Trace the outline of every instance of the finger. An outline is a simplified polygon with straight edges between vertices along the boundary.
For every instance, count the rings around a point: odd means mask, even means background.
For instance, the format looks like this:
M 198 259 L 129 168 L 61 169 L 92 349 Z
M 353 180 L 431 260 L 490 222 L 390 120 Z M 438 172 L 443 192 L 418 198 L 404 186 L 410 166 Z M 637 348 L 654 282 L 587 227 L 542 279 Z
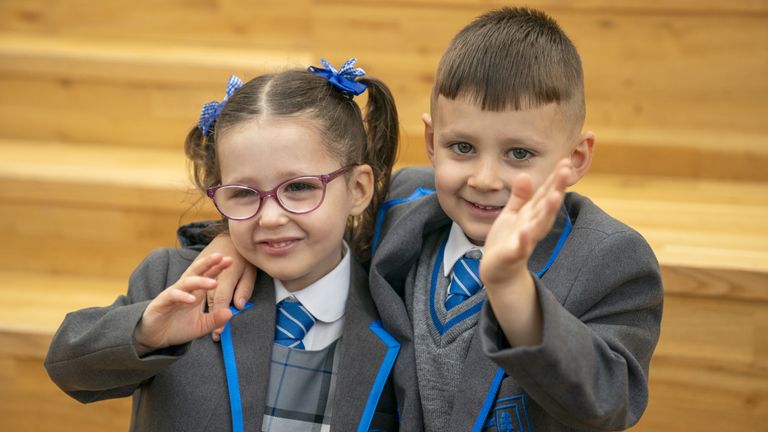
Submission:
M 243 273 L 237 284 L 235 291 L 235 304 L 237 308 L 242 310 L 245 306 L 247 302 L 252 296 L 255 285 L 255 282 L 257 275 L 255 268 L 250 265 L 246 265 Z
M 511 212 L 515 212 L 522 208 L 531 197 L 533 193 L 532 179 L 528 174 L 522 173 L 515 177 L 512 184 L 512 192 L 503 211 Z
M 214 253 L 209 256 L 205 257 L 201 259 L 196 259 L 186 270 L 183 275 L 196 276 L 202 276 L 212 268 L 221 262 L 223 256 L 218 253 Z
M 194 304 L 197 300 L 195 296 L 187 292 L 175 288 L 171 288 L 163 292 L 164 298 L 168 303 L 175 303 Z
M 215 289 L 217 285 L 217 281 L 213 279 L 202 276 L 189 276 L 179 280 L 173 287 L 177 289 L 190 294 L 198 290 L 210 290 Z
M 232 258 L 227 256 L 223 256 L 220 261 L 216 264 L 210 267 L 204 274 L 204 276 L 209 277 L 214 279 L 218 277 L 222 272 L 231 266 L 233 262 Z
M 212 332 L 219 327 L 223 327 L 226 323 L 232 316 L 232 312 L 229 310 L 222 310 L 224 309 L 208 313 L 203 315 L 203 318 L 200 324 L 200 329 L 201 334 L 207 334 Z
M 542 185 L 538 188 L 529 202 L 534 206 L 542 205 L 552 191 L 564 192 L 572 169 L 572 162 L 568 159 L 561 159 L 556 165 L 554 169 L 546 179 Z

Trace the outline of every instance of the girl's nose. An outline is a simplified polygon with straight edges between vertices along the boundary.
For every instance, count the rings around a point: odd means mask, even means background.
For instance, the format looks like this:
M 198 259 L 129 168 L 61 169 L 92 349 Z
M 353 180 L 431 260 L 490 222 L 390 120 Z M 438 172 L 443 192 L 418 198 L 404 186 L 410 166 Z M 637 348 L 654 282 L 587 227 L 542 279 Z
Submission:
M 270 228 L 280 226 L 286 224 L 288 220 L 287 212 L 282 208 L 276 200 L 276 197 L 272 196 L 267 198 L 262 202 L 262 206 L 257 216 L 259 218 L 258 223 L 260 227 Z

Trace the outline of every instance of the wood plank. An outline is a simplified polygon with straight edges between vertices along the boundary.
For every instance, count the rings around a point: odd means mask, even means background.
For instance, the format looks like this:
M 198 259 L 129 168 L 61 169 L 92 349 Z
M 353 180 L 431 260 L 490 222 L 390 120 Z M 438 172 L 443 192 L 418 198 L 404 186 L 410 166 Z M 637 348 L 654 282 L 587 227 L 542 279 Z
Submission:
M 767 181 L 768 172 L 759 168 L 768 162 L 768 125 L 762 119 L 768 104 L 768 82 L 754 78 L 768 75 L 768 17 L 764 14 L 678 14 L 648 6 L 653 11 L 638 16 L 611 9 L 587 12 L 566 7 L 552 11 L 581 49 L 585 66 L 589 113 L 587 128 L 597 131 L 598 149 L 594 170 L 602 172 L 689 176 Z M 116 40 L 87 40 L 79 35 L 57 38 L 7 33 L 3 44 L 8 60 L 0 63 L 8 78 L 0 76 L 5 104 L 0 105 L 0 118 L 10 119 L 1 125 L 8 137 L 147 145 L 173 145 L 193 122 L 199 102 L 220 93 L 220 81 L 232 70 L 241 70 L 263 60 L 269 63 L 270 53 L 236 46 L 224 48 L 202 45 L 193 49 L 173 40 L 157 43 Z M 353 5 L 341 1 L 319 4 L 311 18 L 322 24 L 298 64 L 306 64 L 323 55 L 338 60 L 365 52 L 364 67 L 392 85 L 400 107 L 406 141 L 401 161 L 411 164 L 426 163 L 421 142 L 420 114 L 428 109 L 428 96 L 438 58 L 455 31 L 469 21 L 483 5 L 443 10 L 397 3 L 385 6 L 378 3 Z M 145 133 L 135 134 L 135 124 L 141 124 Z M 113 76 L 121 85 L 104 80 Z M 24 57 L 26 46 L 34 55 Z M 67 68 L 55 67 L 66 62 Z
M 247 48 L 259 47 L 263 48 L 286 47 L 293 49 L 304 49 L 313 29 L 311 0 L 299 0 L 288 2 L 277 0 L 264 0 L 257 2 L 242 0 L 168 0 L 160 2 L 149 0 L 138 0 L 130 3 L 116 2 L 90 2 L 86 0 L 56 1 L 48 0 L 4 0 L 0 5 L 0 31 L 18 34 L 35 34 L 132 41 L 155 42 L 162 41 L 183 44 Z
M 0 431 L 38 431 L 89 432 L 128 430 L 131 410 L 130 398 L 115 399 L 86 405 L 81 404 L 68 396 L 56 387 L 49 379 L 39 359 L 0 356 L 0 401 Z
M 187 132 L 196 124 L 201 105 L 208 101 L 221 99 L 227 78 L 234 73 L 246 80 L 254 75 L 309 63 L 306 54 L 301 52 L 182 48 L 177 46 L 154 46 L 146 44 L 105 44 L 101 42 L 10 37 L 0 36 L 0 91 L 4 95 L 0 103 L 0 127 L 4 131 L 0 137 L 87 143 L 99 143 L 181 148 Z

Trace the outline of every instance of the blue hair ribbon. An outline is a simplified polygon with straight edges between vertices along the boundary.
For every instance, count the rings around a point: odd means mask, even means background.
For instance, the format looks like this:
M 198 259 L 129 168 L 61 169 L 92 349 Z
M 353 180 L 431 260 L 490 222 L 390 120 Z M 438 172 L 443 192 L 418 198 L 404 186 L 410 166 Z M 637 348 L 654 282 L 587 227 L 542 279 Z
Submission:
M 198 127 L 204 136 L 208 136 L 212 131 L 211 127 L 218 116 L 220 115 L 228 100 L 234 93 L 238 89 L 243 86 L 243 81 L 233 74 L 229 79 L 225 92 L 225 96 L 221 102 L 212 101 L 203 105 L 198 124 Z
M 326 59 L 320 59 L 325 68 L 320 68 L 313 66 L 309 66 L 308 71 L 315 74 L 326 78 L 328 82 L 346 94 L 352 96 L 357 96 L 363 93 L 368 88 L 365 84 L 355 81 L 355 78 L 360 77 L 365 75 L 365 71 L 361 68 L 357 68 L 353 67 L 357 59 L 353 57 L 344 63 L 340 70 L 337 71 Z

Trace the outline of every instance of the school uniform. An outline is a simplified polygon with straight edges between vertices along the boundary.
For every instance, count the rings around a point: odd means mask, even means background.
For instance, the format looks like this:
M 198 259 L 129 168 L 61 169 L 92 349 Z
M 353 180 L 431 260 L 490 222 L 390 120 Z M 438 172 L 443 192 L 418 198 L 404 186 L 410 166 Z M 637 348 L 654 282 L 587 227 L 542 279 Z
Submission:
M 433 187 L 434 175 L 431 169 L 403 169 L 392 177 L 389 200 L 381 207 L 374 242 L 375 250 L 369 272 L 371 294 L 376 304 L 389 306 L 380 310 L 383 324 L 401 343 L 401 353 L 410 353 L 416 360 L 415 366 L 403 361 L 395 365 L 395 382 L 416 380 L 419 385 L 411 388 L 422 402 L 426 431 L 532 431 L 607 430 L 624 429 L 637 422 L 647 404 L 648 365 L 659 336 L 663 294 L 658 264 L 648 244 L 638 233 L 604 213 L 588 199 L 575 193 L 567 193 L 561 210 L 550 233 L 535 247 L 529 262 L 542 312 L 544 342 L 534 347 L 509 347 L 482 290 L 452 310 L 442 306 L 449 280 L 442 266 L 452 222 L 440 208 L 436 195 L 426 188 Z
M 368 292 L 366 272 L 353 258 L 350 263 L 349 286 L 340 339 L 334 339 L 339 329 L 325 330 L 308 339 L 306 351 L 275 344 L 276 294 L 274 281 L 263 272 L 259 272 L 250 306 L 232 316 L 220 345 L 207 335 L 183 345 L 168 347 L 139 358 L 132 343 L 133 332 L 149 302 L 165 288 L 174 284 L 199 253 L 191 249 L 160 249 L 148 256 L 131 276 L 127 295 L 121 296 L 110 306 L 85 309 L 68 314 L 52 341 L 45 364 L 53 381 L 72 397 L 84 403 L 133 395 L 131 431 L 228 431 L 233 429 L 233 418 L 240 414 L 243 430 L 291 430 L 292 419 L 286 423 L 285 411 L 296 412 L 308 418 L 295 420 L 318 424 L 312 430 L 375 430 L 390 431 L 398 429 L 397 409 L 390 374 L 399 352 L 399 343 L 382 328 L 377 312 Z M 301 383 L 306 378 L 314 383 L 310 390 L 289 383 Z M 329 425 L 322 426 L 323 418 L 329 418 Z M 338 310 L 325 312 L 338 316 Z M 326 404 L 323 396 L 332 395 Z

